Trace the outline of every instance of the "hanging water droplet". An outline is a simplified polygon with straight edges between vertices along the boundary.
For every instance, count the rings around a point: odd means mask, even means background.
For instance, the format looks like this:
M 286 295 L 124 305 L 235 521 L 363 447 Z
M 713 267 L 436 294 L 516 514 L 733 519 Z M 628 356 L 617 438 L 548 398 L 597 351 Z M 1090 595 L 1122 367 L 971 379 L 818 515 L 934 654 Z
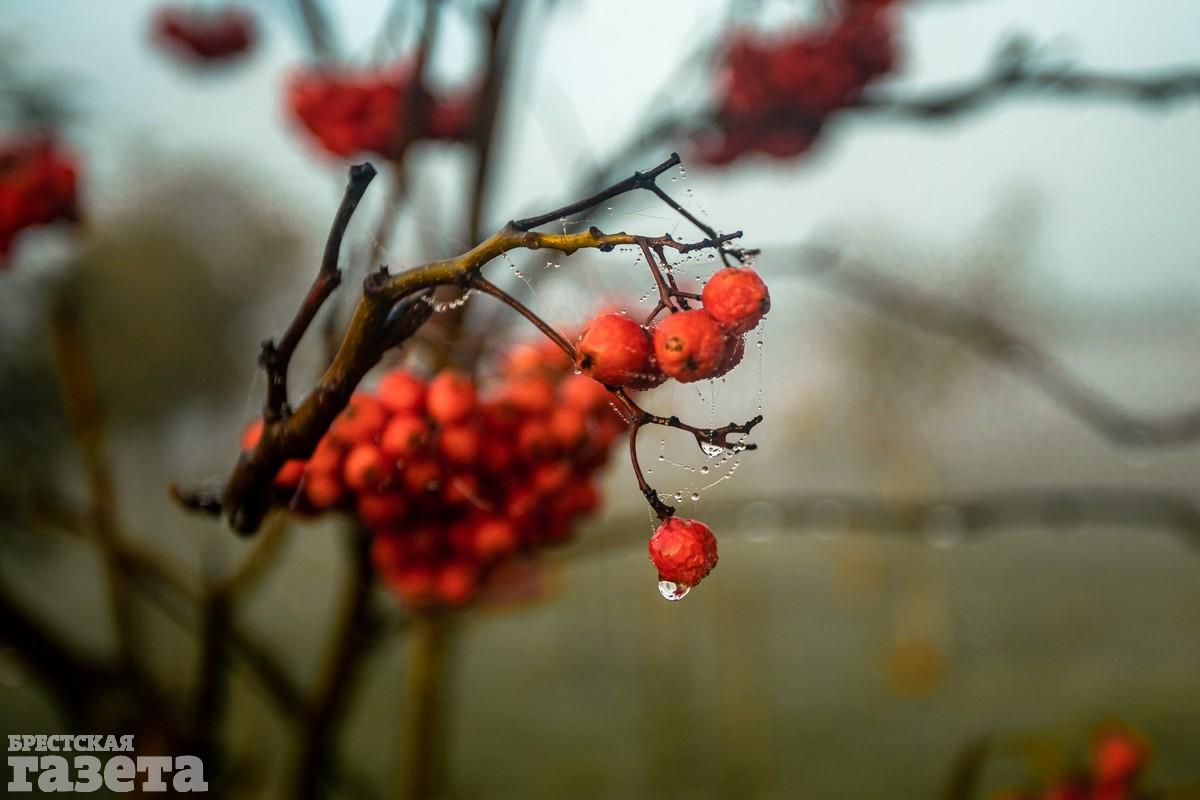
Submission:
M 673 498 L 676 502 L 680 502 L 683 498 L 683 494 L 680 490 L 674 493 Z
M 699 501 L 700 497 L 700 496 L 699 492 L 693 492 L 690 496 L 691 501 L 695 502 Z
M 661 461 L 665 461 L 665 455 L 659 454 L 658 459 L 661 463 Z
M 709 474 L 710 470 L 709 465 L 704 465 L 700 467 L 699 471 L 701 475 L 705 475 Z
M 663 580 L 658 581 L 658 591 L 663 598 L 671 602 L 676 602 L 681 600 L 688 595 L 691 589 L 690 585 Z

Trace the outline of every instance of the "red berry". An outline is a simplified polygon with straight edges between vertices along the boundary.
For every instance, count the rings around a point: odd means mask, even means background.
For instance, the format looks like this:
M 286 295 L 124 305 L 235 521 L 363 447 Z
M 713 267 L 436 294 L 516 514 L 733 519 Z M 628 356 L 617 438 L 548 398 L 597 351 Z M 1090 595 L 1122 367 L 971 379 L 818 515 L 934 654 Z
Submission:
M 378 388 L 378 399 L 385 408 L 395 414 L 403 414 L 418 415 L 423 413 L 425 409 L 426 386 L 422 381 L 404 369 L 396 369 L 387 373 L 380 381 Z
M 462 423 L 443 427 L 438 434 L 438 450 L 449 462 L 457 464 L 470 464 L 477 461 L 481 446 L 481 437 L 480 430 L 475 426 L 468 423 Z
M 406 496 L 392 492 L 384 494 L 377 494 L 365 493 L 358 495 L 356 506 L 357 513 L 362 522 L 372 529 L 377 531 L 397 526 L 404 518 L 408 510 L 408 504 Z
M 602 407 L 611 401 L 610 393 L 598 381 L 585 375 L 573 374 L 566 376 L 558 388 L 563 405 L 586 412 Z
M 716 272 L 709 280 L 702 291 L 702 300 L 705 310 L 724 327 L 734 333 L 743 333 L 753 328 L 770 309 L 770 299 L 767 287 L 755 271 L 749 268 L 728 267 Z
M 353 448 L 347 455 L 343 469 L 345 483 L 351 489 L 357 492 L 375 492 L 383 489 L 391 477 L 393 463 L 377 446 L 370 444 L 362 444 Z
M 442 468 L 439 463 L 431 458 L 413 458 L 405 464 L 401 472 L 401 477 L 405 485 L 412 494 L 419 495 L 434 492 L 440 489 L 443 473 Z
M 537 377 L 526 377 L 511 381 L 505 385 L 500 398 L 502 402 L 520 411 L 532 414 L 537 414 L 547 412 L 554 406 L 556 393 L 554 384 L 545 378 Z
M 476 391 L 474 383 L 468 376 L 455 370 L 445 370 L 437 375 L 430 383 L 427 396 L 428 413 L 436 421 L 443 424 L 450 424 L 465 419 L 476 408 Z
M 745 345 L 744 337 L 740 334 L 727 336 L 726 345 L 726 352 L 721 362 L 712 377 L 722 377 L 738 365 L 744 359 Z
M 438 598 L 449 605 L 463 605 L 469 601 L 474 594 L 477 584 L 477 572 L 473 565 L 465 561 L 453 561 L 442 565 L 436 576 L 436 590 Z
M 1093 744 L 1092 762 L 1093 776 L 1098 784 L 1130 784 L 1144 768 L 1147 756 L 1144 746 L 1129 732 L 1119 729 L 1112 729 L 1101 734 Z
M 653 348 L 648 331 L 633 319 L 618 313 L 604 313 L 593 319 L 583 330 L 576 343 L 576 365 L 580 370 L 601 383 L 610 386 L 624 386 L 643 381 L 657 373 L 653 361 Z
M 253 450 L 261 439 L 264 427 L 264 423 L 261 418 L 250 423 L 243 431 L 240 441 L 242 451 L 249 451 Z
M 586 440 L 588 433 L 586 415 L 577 409 L 566 406 L 559 406 L 552 411 L 549 418 L 549 424 L 552 435 L 559 447 L 566 451 L 571 451 L 580 446 Z
M 389 577 L 391 584 L 407 604 L 417 608 L 429 605 L 436 600 L 438 595 L 436 576 L 430 568 L 420 565 L 413 565 L 398 569 Z
M 307 463 L 307 473 L 340 474 L 342 463 L 345 453 L 340 444 L 330 437 L 327 436 L 319 441 Z
M 718 564 L 717 541 L 710 528 L 695 520 L 673 517 L 661 524 L 649 541 L 650 558 L 659 571 L 659 579 L 690 587 L 697 584 Z
M 654 333 L 654 349 L 659 366 L 665 374 L 681 382 L 686 383 L 713 377 L 724 359 L 727 351 L 726 333 L 713 317 L 701 308 L 671 314 L 660 322 Z
M 481 519 L 474 524 L 473 549 L 475 556 L 483 561 L 489 561 L 506 555 L 517 547 L 517 533 L 511 522 L 505 518 L 496 516 Z
M 306 474 L 302 484 L 303 494 L 309 506 L 315 511 L 319 511 L 331 509 L 341 504 L 346 494 L 345 486 L 337 475 L 330 473 L 318 473 Z
M 407 458 L 419 451 L 429 438 L 429 425 L 423 418 L 405 412 L 392 418 L 382 432 L 380 447 L 389 456 L 399 459 Z
M 277 473 L 275 479 L 275 485 L 281 488 L 289 489 L 293 489 L 297 487 L 303 479 L 308 464 L 304 460 L 298 459 L 288 459 L 283 465 Z
M 344 444 L 351 445 L 371 440 L 383 430 L 387 420 L 387 414 L 382 405 L 371 395 L 359 391 L 352 396 L 348 405 L 334 421 L 329 430 L 329 435 Z

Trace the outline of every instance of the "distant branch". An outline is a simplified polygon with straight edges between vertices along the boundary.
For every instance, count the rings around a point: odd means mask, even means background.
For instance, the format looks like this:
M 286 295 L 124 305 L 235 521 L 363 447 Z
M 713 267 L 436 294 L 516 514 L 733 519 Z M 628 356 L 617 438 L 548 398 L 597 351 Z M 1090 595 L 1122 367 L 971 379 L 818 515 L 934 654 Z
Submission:
M 1089 386 L 1033 341 L 1014 332 L 983 312 L 915 288 L 895 279 L 859 266 L 846 267 L 837 254 L 820 248 L 808 247 L 803 250 L 812 265 L 810 274 L 832 288 L 856 300 L 866 303 L 908 325 L 946 336 L 1003 365 L 1058 403 L 1062 408 L 1114 444 L 1131 447 L 1160 448 L 1190 444 L 1200 439 L 1200 405 L 1175 413 L 1153 417 L 1132 414 Z

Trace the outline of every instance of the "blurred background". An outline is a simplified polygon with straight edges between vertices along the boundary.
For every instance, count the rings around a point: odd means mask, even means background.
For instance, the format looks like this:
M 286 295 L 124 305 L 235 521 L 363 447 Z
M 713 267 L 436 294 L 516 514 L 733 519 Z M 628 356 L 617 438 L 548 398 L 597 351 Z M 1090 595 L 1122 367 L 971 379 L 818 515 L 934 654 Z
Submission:
M 140 752 L 203 753 L 213 793 L 234 797 L 987 797 L 1012 786 L 1031 795 L 1085 765 L 1096 726 L 1128 724 L 1150 753 L 1137 796 L 1200 797 L 1200 225 L 1200 7 L 1174 0 L 912 0 L 908 2 L 487 0 L 247 0 L 232 18 L 225 2 L 9 2 L 0 5 L 0 100 L 5 141 L 47 136 L 78 173 L 77 193 L 50 225 L 22 228 L 0 274 L 0 733 L 135 731 Z M 621 447 L 602 474 L 604 504 L 563 546 L 526 555 L 505 588 L 461 609 L 413 613 L 381 582 L 358 574 L 348 516 L 272 516 L 254 538 L 173 502 L 170 484 L 219 487 L 236 461 L 240 432 L 259 415 L 267 384 L 256 362 L 260 341 L 283 332 L 313 278 L 350 162 L 371 160 L 381 172 L 351 223 L 341 254 L 345 280 L 291 364 L 293 398 L 313 384 L 368 272 L 385 263 L 392 272 L 462 252 L 508 220 L 559 207 L 676 152 L 684 159 L 659 185 L 719 231 L 743 230 L 772 296 L 772 311 L 726 379 L 655 389 L 645 406 L 713 426 L 763 413 L 754 451 L 713 462 L 678 431 L 645 430 L 638 443 L 652 483 L 719 535 L 721 566 L 681 603 L 663 602 L 644 545 L 654 526 Z M 335 148 L 298 109 L 297 76 L 389 74 L 398 65 L 448 108 L 467 97 L 463 130 L 441 134 L 404 129 L 390 148 Z M 570 330 L 604 306 L 649 306 L 653 281 L 632 250 L 571 256 L 515 251 L 485 273 L 548 320 Z M 772 73 L 743 75 L 737 48 L 801 52 L 817 75 L 828 31 L 851 18 L 887 41 L 888 63 L 822 106 L 772 93 Z M 439 314 L 401 359 L 427 347 L 461 366 L 493 360 L 534 331 L 489 297 L 474 297 L 458 312 Z M 646 192 L 601 205 L 563 225 L 695 238 L 695 228 Z M 745 81 L 778 102 L 755 117 L 735 104 Z M 0 185 L 0 227 L 20 229 L 21 210 Z M 715 267 L 701 256 L 676 268 L 695 283 Z M 0 155 L 0 184 L 15 171 L 20 144 Z

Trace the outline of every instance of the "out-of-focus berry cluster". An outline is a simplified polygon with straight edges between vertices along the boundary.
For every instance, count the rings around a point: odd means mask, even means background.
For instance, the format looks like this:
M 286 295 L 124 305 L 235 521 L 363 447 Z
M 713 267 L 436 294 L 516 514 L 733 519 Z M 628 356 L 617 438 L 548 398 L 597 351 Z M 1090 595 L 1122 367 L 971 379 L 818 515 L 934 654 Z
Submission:
M 356 393 L 307 461 L 288 461 L 277 475 L 276 484 L 299 511 L 313 514 L 338 509 L 352 511 L 373 533 L 372 559 L 380 575 L 410 607 L 457 606 L 470 602 L 495 568 L 519 553 L 569 539 L 576 522 L 600 503 L 595 476 L 627 424 L 611 406 L 609 393 L 593 379 L 572 372 L 568 359 L 551 342 L 517 347 L 507 356 L 496 381 L 484 395 L 469 376 L 445 369 L 427 381 L 402 368 L 385 374 L 375 391 Z M 243 435 L 243 449 L 253 448 L 262 432 L 258 422 Z
M 28 227 L 64 221 L 78 221 L 77 191 L 78 171 L 76 158 L 61 145 L 53 135 L 42 132 L 13 134 L 0 140 L 0 269 L 6 264 L 18 234 Z
M 1141 735 L 1124 725 L 1114 724 L 1106 726 L 1095 735 L 1086 766 L 1058 777 L 1043 786 L 1006 790 L 993 796 L 993 800 L 1135 800 L 1163 795 L 1145 790 L 1140 784 L 1149 759 L 1149 747 Z
M 842 0 L 832 17 L 818 26 L 769 35 L 749 31 L 736 34 L 723 54 L 718 81 L 718 109 L 715 129 L 705 132 L 699 141 L 698 156 L 708 164 L 725 165 L 748 153 L 764 153 L 781 159 L 801 155 L 815 143 L 828 116 L 856 101 L 869 84 L 895 69 L 897 58 L 895 38 L 895 3 L 888 0 Z
M 231 6 L 208 9 L 192 6 L 167 6 L 157 10 L 151 21 L 151 38 L 165 51 L 193 64 L 206 66 L 230 61 L 248 53 L 258 40 L 258 27 L 254 16 L 247 10 Z
M 473 120 L 474 96 L 470 91 L 442 98 L 432 96 L 422 87 L 418 104 L 409 107 L 413 72 L 409 64 L 401 62 L 385 69 L 356 70 L 343 68 L 316 67 L 297 71 L 290 76 L 286 88 L 286 103 L 290 112 L 313 136 L 322 149 L 341 158 L 370 152 L 388 158 L 396 158 L 405 138 L 460 141 L 468 137 Z M 421 113 L 421 122 L 417 130 L 406 130 L 406 116 L 412 107 Z

